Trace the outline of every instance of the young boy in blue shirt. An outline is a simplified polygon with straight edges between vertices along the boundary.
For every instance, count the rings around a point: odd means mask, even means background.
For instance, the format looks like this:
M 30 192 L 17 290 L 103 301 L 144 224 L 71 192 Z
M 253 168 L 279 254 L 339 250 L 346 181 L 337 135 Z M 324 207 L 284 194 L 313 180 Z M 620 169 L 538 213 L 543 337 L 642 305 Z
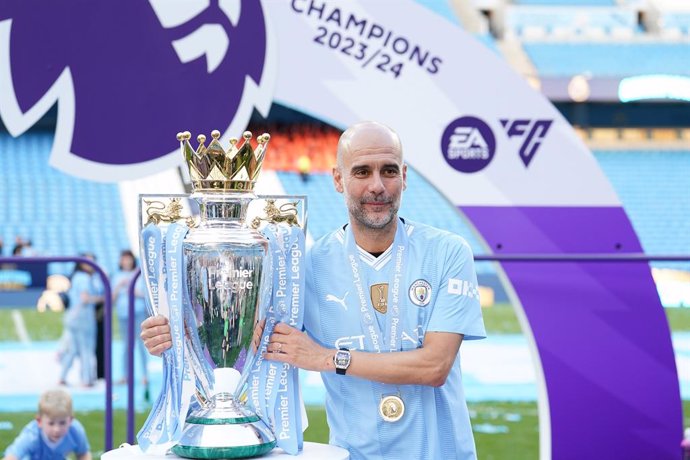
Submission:
M 72 401 L 70 395 L 63 390 L 49 390 L 42 394 L 39 403 L 38 413 L 35 420 L 26 425 L 18 436 L 5 452 L 4 460 L 63 460 L 71 453 L 75 454 L 78 460 L 91 460 L 90 446 L 84 428 L 72 415 Z

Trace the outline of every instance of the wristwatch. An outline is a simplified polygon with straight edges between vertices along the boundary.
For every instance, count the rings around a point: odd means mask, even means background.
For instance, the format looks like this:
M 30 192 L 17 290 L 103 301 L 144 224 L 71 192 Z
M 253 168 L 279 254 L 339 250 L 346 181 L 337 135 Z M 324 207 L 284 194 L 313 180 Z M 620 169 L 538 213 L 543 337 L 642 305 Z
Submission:
M 350 351 L 346 348 L 341 348 L 337 350 L 333 358 L 335 368 L 338 375 L 345 375 L 351 361 L 351 355 Z

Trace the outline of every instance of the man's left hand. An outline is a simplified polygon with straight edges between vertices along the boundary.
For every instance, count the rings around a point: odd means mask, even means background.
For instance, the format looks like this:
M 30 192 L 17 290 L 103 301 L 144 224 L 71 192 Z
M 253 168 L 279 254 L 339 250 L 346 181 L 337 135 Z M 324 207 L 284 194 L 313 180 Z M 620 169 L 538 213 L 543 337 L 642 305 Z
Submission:
M 277 323 L 271 336 L 264 358 L 270 360 L 288 363 L 302 369 L 321 372 L 334 370 L 333 358 L 334 354 L 334 350 L 323 347 L 317 343 L 305 333 L 284 323 Z

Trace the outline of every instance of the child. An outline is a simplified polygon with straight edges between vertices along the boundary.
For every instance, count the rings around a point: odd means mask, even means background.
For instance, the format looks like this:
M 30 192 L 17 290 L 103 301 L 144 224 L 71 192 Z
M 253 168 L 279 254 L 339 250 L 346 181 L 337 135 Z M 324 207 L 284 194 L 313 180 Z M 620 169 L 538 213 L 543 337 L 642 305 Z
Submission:
M 63 460 L 71 453 L 75 454 L 78 460 L 91 460 L 90 447 L 83 426 L 72 415 L 72 401 L 70 395 L 63 390 L 51 390 L 42 394 L 36 419 L 25 426 L 19 435 L 7 449 L 5 453 L 5 460 L 39 459 L 44 460 Z

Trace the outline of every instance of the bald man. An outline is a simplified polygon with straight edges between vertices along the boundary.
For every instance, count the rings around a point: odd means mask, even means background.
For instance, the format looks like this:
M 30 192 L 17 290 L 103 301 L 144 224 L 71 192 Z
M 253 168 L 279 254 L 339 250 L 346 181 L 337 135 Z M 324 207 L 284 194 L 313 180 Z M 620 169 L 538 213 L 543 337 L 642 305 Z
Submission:
M 281 323 L 275 326 L 265 358 L 321 373 L 327 392 L 326 405 L 331 443 L 348 449 L 352 459 L 472 459 L 477 457 L 462 383 L 459 350 L 462 341 L 485 338 L 473 258 L 469 245 L 460 236 L 401 218 L 398 213 L 407 172 L 399 136 L 388 127 L 375 122 L 360 122 L 348 128 L 339 139 L 336 165 L 333 170 L 334 187 L 344 196 L 350 218 L 347 224 L 315 242 L 307 255 L 306 300 L 303 332 Z M 157 355 L 171 346 L 165 318 L 150 318 L 142 324 L 142 336 L 149 351 Z

